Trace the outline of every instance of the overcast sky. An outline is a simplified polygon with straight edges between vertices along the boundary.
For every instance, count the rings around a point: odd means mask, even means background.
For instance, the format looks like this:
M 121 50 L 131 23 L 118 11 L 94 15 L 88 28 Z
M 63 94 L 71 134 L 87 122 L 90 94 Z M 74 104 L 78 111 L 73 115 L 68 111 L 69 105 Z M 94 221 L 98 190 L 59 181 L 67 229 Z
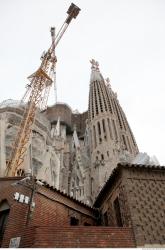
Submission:
M 93 58 L 100 62 L 100 70 L 104 77 L 110 77 L 112 89 L 117 92 L 120 103 L 126 115 L 136 139 L 139 148 L 141 152 L 146 152 L 150 155 L 156 155 L 161 164 L 165 165 L 165 0 L 75 0 L 74 3 L 80 7 L 81 11 L 77 19 L 72 21 L 67 31 L 64 35 L 57 48 L 56 52 L 58 60 L 57 69 L 57 99 L 61 102 L 65 102 L 70 105 L 73 110 L 77 109 L 81 112 L 85 111 L 88 106 L 88 99 L 90 72 L 91 70 L 89 60 Z M 40 57 L 43 51 L 48 49 L 51 43 L 49 28 L 54 25 L 58 30 L 66 18 L 66 12 L 71 2 L 67 0 L 0 0 L 0 30 L 1 34 L 0 43 L 0 72 L 1 82 L 0 101 L 7 99 L 20 99 L 23 95 L 25 91 L 25 86 L 28 82 L 27 77 L 35 71 L 40 66 Z M 53 90 L 49 100 L 49 104 L 54 104 Z

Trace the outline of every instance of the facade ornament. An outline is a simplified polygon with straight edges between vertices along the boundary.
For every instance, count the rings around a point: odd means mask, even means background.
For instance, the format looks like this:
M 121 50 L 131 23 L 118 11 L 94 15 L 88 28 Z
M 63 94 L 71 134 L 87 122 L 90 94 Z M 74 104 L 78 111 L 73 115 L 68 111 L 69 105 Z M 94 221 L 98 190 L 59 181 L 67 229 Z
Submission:
M 90 63 L 92 64 L 91 69 L 94 70 L 98 71 L 99 73 L 99 63 L 93 59 L 89 61 L 91 62 Z
M 105 162 L 102 158 L 101 160 L 97 159 L 96 159 L 94 163 L 95 168 L 99 167 L 100 166 L 104 166 L 105 164 Z
M 108 76 L 105 80 L 106 84 L 107 87 L 111 89 L 110 78 Z

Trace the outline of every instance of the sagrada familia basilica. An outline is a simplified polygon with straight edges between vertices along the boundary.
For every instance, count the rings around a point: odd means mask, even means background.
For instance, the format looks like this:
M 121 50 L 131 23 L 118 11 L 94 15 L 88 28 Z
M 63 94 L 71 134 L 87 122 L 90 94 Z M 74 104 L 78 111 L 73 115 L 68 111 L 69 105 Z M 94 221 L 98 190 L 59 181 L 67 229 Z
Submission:
M 96 197 L 103 186 L 118 163 L 123 162 L 131 163 L 158 164 L 157 160 L 151 158 L 145 153 L 140 153 L 134 136 L 132 132 L 124 112 L 118 100 L 117 94 L 112 90 L 109 79 L 104 79 L 100 71 L 98 62 L 92 59 L 91 61 L 91 69 L 88 110 L 83 113 L 75 112 L 65 103 L 57 103 L 43 111 L 38 110 L 37 114 L 24 164 L 17 172 L 18 177 L 24 174 L 29 168 L 37 179 L 44 181 L 59 190 L 87 204 L 92 205 Z M 6 165 L 9 159 L 14 139 L 22 118 L 24 110 L 26 104 L 11 100 L 7 100 L 0 104 L 0 177 L 5 176 Z
M 72 110 L 68 104 L 56 102 L 54 105 L 46 107 L 50 88 L 55 80 L 55 66 L 57 61 L 55 53 L 55 48 L 72 20 L 76 18 L 81 9 L 72 3 L 67 12 L 67 17 L 59 32 L 55 36 L 55 28 L 51 27 L 51 33 L 52 43 L 48 50 L 42 54 L 40 67 L 28 78 L 30 82 L 27 87 L 24 97 L 20 102 L 11 99 L 0 102 L 0 247 L 19 248 L 17 247 L 28 248 L 83 247 L 87 248 L 92 247 L 120 247 L 165 247 L 164 197 L 165 173 L 165 167 L 160 165 L 157 159 L 139 151 L 135 138 L 116 94 L 112 89 L 109 78 L 105 78 L 100 71 L 99 63 L 92 58 L 91 62 L 91 73 L 89 83 L 89 93 L 88 110 L 82 113 Z

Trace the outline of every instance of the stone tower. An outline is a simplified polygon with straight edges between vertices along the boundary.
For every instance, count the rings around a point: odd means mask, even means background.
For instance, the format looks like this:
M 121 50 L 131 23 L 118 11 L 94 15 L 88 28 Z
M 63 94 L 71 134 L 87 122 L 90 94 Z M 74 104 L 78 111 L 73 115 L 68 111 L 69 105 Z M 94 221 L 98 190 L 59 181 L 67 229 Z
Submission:
M 113 92 L 110 86 L 108 79 L 105 81 L 102 75 L 99 70 L 99 66 L 97 62 L 93 60 L 91 60 L 92 67 L 91 68 L 90 86 L 89 97 L 89 106 L 88 113 L 89 125 L 91 141 L 90 145 L 91 161 L 91 195 L 94 199 L 108 178 L 114 168 L 118 162 L 131 162 L 138 153 L 138 149 L 133 135 L 128 123 L 125 115 L 117 99 L 117 95 Z

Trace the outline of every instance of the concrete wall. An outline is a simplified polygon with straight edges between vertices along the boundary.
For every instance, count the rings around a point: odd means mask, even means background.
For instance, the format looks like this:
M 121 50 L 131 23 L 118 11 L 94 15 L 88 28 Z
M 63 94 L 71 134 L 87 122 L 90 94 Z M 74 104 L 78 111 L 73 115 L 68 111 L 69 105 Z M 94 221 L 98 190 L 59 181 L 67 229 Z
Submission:
M 76 129 L 78 133 L 78 135 L 79 135 L 83 137 L 85 132 L 86 126 L 86 121 L 88 118 L 88 111 L 85 112 L 76 114 L 72 114 L 72 126 L 76 125 Z
M 71 127 L 71 120 L 72 112 L 71 108 L 68 105 L 64 104 L 58 103 L 54 105 L 50 107 L 49 106 L 45 112 L 44 112 L 47 118 L 51 123 L 56 122 L 57 122 L 59 116 L 62 123 L 63 122 L 69 126 Z

